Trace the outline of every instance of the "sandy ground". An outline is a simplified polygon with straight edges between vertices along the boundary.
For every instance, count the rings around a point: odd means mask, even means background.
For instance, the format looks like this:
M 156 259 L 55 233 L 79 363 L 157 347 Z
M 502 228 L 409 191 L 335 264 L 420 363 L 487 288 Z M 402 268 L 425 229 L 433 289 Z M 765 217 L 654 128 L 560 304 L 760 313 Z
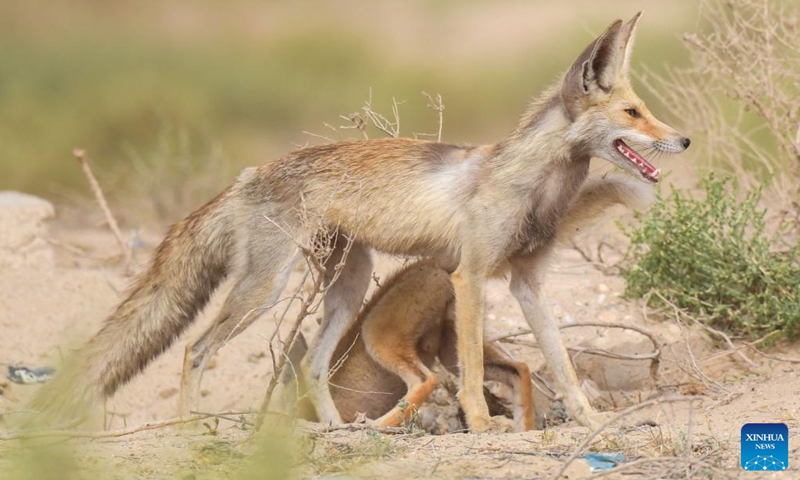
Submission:
M 601 272 L 573 249 L 564 249 L 553 267 L 547 286 L 556 316 L 563 325 L 588 321 L 620 323 L 646 329 L 663 345 L 657 380 L 652 379 L 649 361 L 610 359 L 579 350 L 595 347 L 621 353 L 648 353 L 654 348 L 648 339 L 633 331 L 588 326 L 563 330 L 584 386 L 598 408 L 616 412 L 638 402 L 664 395 L 697 395 L 700 399 L 691 406 L 686 402 L 652 406 L 613 424 L 590 445 L 592 451 L 624 453 L 625 461 L 687 455 L 687 438 L 691 443 L 690 458 L 703 462 L 694 475 L 716 478 L 746 476 L 739 468 L 739 428 L 747 422 L 786 422 L 790 431 L 790 471 L 758 478 L 800 478 L 800 455 L 795 434 L 800 426 L 800 377 L 798 364 L 767 359 L 742 348 L 753 366 L 717 347 L 702 331 L 655 316 L 646 318 L 640 305 L 620 298 L 624 280 Z M 434 435 L 412 430 L 394 435 L 358 430 L 326 431 L 321 425 L 296 425 L 299 434 L 269 451 L 287 451 L 271 468 L 290 464 L 306 479 L 346 472 L 356 478 L 547 478 L 556 471 L 589 430 L 570 422 L 540 431 L 501 435 L 448 434 Z M 129 280 L 118 266 L 102 258 L 115 254 L 114 239 L 103 229 L 56 220 L 50 223 L 50 236 L 55 240 L 56 266 L 50 269 L 9 269 L 0 273 L 0 367 L 57 365 L 59 357 L 91 335 L 120 299 Z M 251 428 L 223 420 L 187 430 L 160 429 L 117 438 L 74 440 L 66 445 L 82 468 L 94 473 L 87 478 L 227 478 L 259 444 L 250 438 Z M 244 411 L 259 407 L 272 372 L 267 340 L 275 328 L 275 316 L 269 313 L 219 351 L 203 380 L 202 412 Z M 199 321 L 179 341 L 106 404 L 106 429 L 120 429 L 172 417 L 176 410 L 183 346 L 207 326 L 220 300 L 218 295 Z M 504 281 L 493 281 L 488 289 L 487 336 L 494 337 L 527 327 Z M 0 382 L 0 432 L 36 387 L 10 383 L 2 372 Z M 670 460 L 660 463 L 646 463 L 610 478 L 684 478 L 685 462 Z M 502 346 L 548 378 L 538 351 L 528 334 Z M 617 246 L 621 237 L 610 222 L 577 239 L 590 250 L 602 240 Z M 0 473 L 27 451 L 16 442 L 0 442 Z M 143 265 L 161 235 L 144 233 L 144 248 L 137 252 L 136 261 Z M 586 478 L 592 474 L 583 459 L 572 464 L 566 478 Z M 398 264 L 395 259 L 379 258 L 377 276 L 384 276 Z M 774 347 L 769 353 L 799 356 L 798 346 Z M 540 393 L 536 407 L 550 415 L 554 406 Z M 610 264 L 620 255 L 606 248 L 603 258 Z M 310 336 L 317 324 L 309 319 L 303 329 Z M 297 271 L 292 281 L 295 286 L 301 274 Z

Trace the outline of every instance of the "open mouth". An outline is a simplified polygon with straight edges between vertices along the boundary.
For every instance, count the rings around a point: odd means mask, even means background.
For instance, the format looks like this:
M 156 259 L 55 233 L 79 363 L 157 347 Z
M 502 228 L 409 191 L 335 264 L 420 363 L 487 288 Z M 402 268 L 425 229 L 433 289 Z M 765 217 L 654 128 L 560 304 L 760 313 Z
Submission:
M 645 179 L 653 183 L 659 182 L 660 170 L 655 167 L 648 162 L 639 154 L 629 146 L 621 139 L 616 139 L 613 144 L 616 149 L 633 165 Z

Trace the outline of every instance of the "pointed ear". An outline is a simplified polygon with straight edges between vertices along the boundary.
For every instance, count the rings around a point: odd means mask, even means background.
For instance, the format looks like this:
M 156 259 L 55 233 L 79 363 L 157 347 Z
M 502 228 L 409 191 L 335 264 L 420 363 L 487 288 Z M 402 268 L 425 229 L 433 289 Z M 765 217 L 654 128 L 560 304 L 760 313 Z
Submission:
M 639 19 L 643 16 L 643 12 L 640 11 L 628 22 L 622 27 L 618 36 L 618 46 L 621 52 L 622 61 L 620 65 L 619 70 L 622 75 L 627 75 L 629 68 L 634 36 Z
M 583 100 L 587 94 L 600 90 L 604 92 L 608 92 L 616 79 L 618 71 L 624 60 L 624 51 L 620 50 L 618 40 L 622 24 L 622 20 L 617 20 L 609 26 L 605 32 L 587 46 L 565 75 L 562 86 L 562 97 L 573 119 L 577 114 L 577 109 L 583 104 Z

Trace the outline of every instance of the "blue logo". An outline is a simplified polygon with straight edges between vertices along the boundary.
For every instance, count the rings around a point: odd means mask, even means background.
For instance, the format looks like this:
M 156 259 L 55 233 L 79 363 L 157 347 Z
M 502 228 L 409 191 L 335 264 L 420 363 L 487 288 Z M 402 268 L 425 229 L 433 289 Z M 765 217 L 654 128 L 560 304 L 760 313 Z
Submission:
M 741 453 L 740 460 L 742 469 L 750 471 L 762 470 L 784 470 L 788 468 L 788 427 L 782 423 L 750 423 L 744 425 L 741 430 Z

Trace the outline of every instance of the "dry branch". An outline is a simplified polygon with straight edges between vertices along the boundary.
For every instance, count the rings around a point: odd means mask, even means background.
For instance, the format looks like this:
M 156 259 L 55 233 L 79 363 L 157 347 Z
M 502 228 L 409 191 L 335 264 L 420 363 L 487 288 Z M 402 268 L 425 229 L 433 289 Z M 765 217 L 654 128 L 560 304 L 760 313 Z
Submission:
M 120 248 L 123 257 L 125 270 L 127 274 L 131 274 L 132 262 L 132 250 L 125 241 L 119 229 L 118 224 L 107 203 L 101 188 L 89 165 L 85 150 L 79 149 L 75 149 L 72 154 L 80 164 L 85 175 L 95 196 L 96 200 L 104 215 L 107 223 L 115 238 Z
M 391 427 L 381 426 L 365 423 L 354 423 L 335 425 L 324 425 L 314 424 L 310 422 L 303 422 L 297 428 L 302 432 L 308 434 L 320 435 L 337 431 L 372 431 L 387 434 L 406 434 L 410 432 L 407 427 Z
M 605 322 L 577 322 L 575 323 L 559 326 L 559 329 L 565 329 L 579 327 L 589 327 L 612 328 L 634 331 L 648 338 L 655 348 L 652 352 L 641 354 L 626 354 L 614 352 L 603 349 L 583 347 L 568 346 L 567 349 L 574 352 L 583 353 L 621 360 L 650 360 L 651 364 L 650 369 L 650 373 L 655 382 L 658 383 L 661 352 L 661 345 L 653 334 L 642 328 L 636 326 Z M 491 338 L 490 341 L 497 341 L 534 347 L 538 347 L 537 343 L 524 340 L 520 340 L 513 338 L 522 335 L 531 334 L 531 330 L 521 329 L 518 331 Z
M 682 309 L 669 300 L 656 290 L 652 290 L 651 293 L 657 296 L 666 305 L 672 309 L 677 321 L 680 322 L 681 318 L 688 319 L 713 335 L 723 339 L 728 346 L 730 352 L 740 358 L 749 366 L 753 368 L 757 367 L 754 362 L 744 355 L 739 348 L 738 350 L 728 335 L 721 331 L 709 326 L 697 318 L 687 313 L 685 309 Z M 645 309 L 649 301 L 644 301 Z
M 316 313 L 331 285 L 336 282 L 352 247 L 353 237 L 340 234 L 337 230 L 327 229 L 322 220 L 325 216 L 324 210 L 315 218 L 309 218 L 309 212 L 302 206 L 299 214 L 306 229 L 313 232 L 310 246 L 300 242 L 273 220 L 265 217 L 295 242 L 298 249 L 305 259 L 307 268 L 304 278 L 293 294 L 276 302 L 272 305 L 255 309 L 247 313 L 246 317 L 273 307 L 280 302 L 288 300 L 286 307 L 278 318 L 273 332 L 269 340 L 269 351 L 271 355 L 273 371 L 261 408 L 262 412 L 268 408 L 278 383 L 289 361 L 286 352 L 290 351 L 298 336 L 300 327 L 305 318 Z M 392 113 L 390 118 L 374 110 L 372 104 L 372 95 L 371 91 L 360 112 L 340 116 L 347 124 L 337 127 L 324 123 L 325 128 L 341 136 L 342 130 L 358 130 L 365 139 L 370 138 L 367 131 L 370 126 L 389 136 L 395 138 L 400 136 L 400 123 L 399 102 L 392 98 Z M 278 336 L 280 327 L 288 314 L 289 309 L 295 300 L 300 301 L 300 310 L 296 316 L 285 341 L 282 341 L 281 353 L 277 355 L 273 342 Z M 341 238 L 345 239 L 347 243 L 344 247 L 342 257 L 336 265 L 327 265 L 327 259 L 336 247 L 335 242 Z M 440 94 L 435 98 L 423 92 L 429 101 L 429 106 L 439 113 L 439 139 L 441 139 L 443 103 Z M 305 131 L 305 134 L 330 142 L 335 140 L 329 136 Z M 343 360 L 341 360 L 328 372 L 328 379 L 332 377 Z M 329 268 L 333 268 L 333 274 L 326 285 L 325 278 Z M 310 277 L 311 283 L 310 289 L 303 294 L 304 285 Z M 263 416 L 257 420 L 256 427 L 260 428 Z M 373 273 L 376 284 L 380 285 L 377 278 Z M 341 181 L 349 181 L 345 175 Z M 306 395 L 297 395 L 298 400 Z M 232 332 L 237 332 L 238 326 Z
M 135 427 L 119 430 L 97 431 L 52 430 L 35 430 L 23 431 L 0 434 L 0 440 L 8 441 L 9 440 L 54 437 L 77 438 L 109 438 L 125 436 L 140 432 L 167 427 L 173 425 L 188 423 L 206 419 L 215 415 L 209 414 L 204 414 L 202 415 L 195 415 L 188 417 L 179 417 L 157 422 L 148 423 Z
M 754 187 L 769 175 L 777 193 L 787 199 L 797 193 L 797 179 L 800 174 L 800 105 L 797 101 L 800 91 L 800 13 L 797 2 L 777 2 L 773 0 L 705 0 L 700 3 L 700 12 L 697 31 L 684 35 L 683 40 L 692 59 L 690 66 L 670 69 L 662 76 L 650 70 L 638 77 L 646 88 L 691 131 L 703 132 L 705 138 L 696 145 L 703 150 L 696 157 L 708 159 L 708 166 L 730 168 L 744 187 Z
M 611 425 L 628 416 L 638 411 L 649 407 L 672 403 L 694 402 L 701 399 L 693 395 L 688 397 L 669 397 L 652 399 L 627 408 L 626 409 L 610 418 L 599 427 L 592 432 L 578 445 L 556 473 L 552 476 L 552 480 L 558 480 L 574 460 L 578 458 L 593 439 L 597 437 L 600 433 Z
M 326 207 L 318 215 L 316 219 L 310 219 L 305 207 L 301 209 L 300 214 L 303 222 L 313 233 L 310 238 L 311 243 L 307 245 L 302 242 L 295 240 L 296 245 L 306 261 L 307 267 L 306 276 L 291 299 L 300 298 L 301 302 L 300 309 L 295 319 L 283 348 L 279 360 L 276 361 L 272 340 L 276 336 L 284 318 L 288 311 L 288 307 L 284 312 L 283 316 L 277 322 L 269 345 L 273 366 L 273 374 L 270 380 L 261 408 L 261 412 L 266 412 L 271 402 L 274 392 L 287 364 L 289 356 L 285 353 L 291 350 L 297 339 L 300 327 L 304 319 L 316 313 L 329 289 L 337 281 L 346 261 L 353 244 L 353 237 L 341 234 L 337 229 L 331 230 L 323 224 Z M 325 285 L 326 275 L 330 267 L 326 262 L 337 247 L 336 243 L 340 238 L 344 238 L 346 243 L 342 250 L 342 255 L 338 262 L 332 266 L 334 273 Z M 308 293 L 303 297 L 299 295 L 305 281 L 310 276 L 312 280 L 312 286 Z M 260 429 L 264 416 L 257 418 L 256 428 Z M 328 206 L 333 200 L 333 193 Z M 272 222 L 277 225 L 272 219 L 266 219 Z M 344 176 L 341 181 L 348 180 Z
M 435 98 L 431 95 L 424 91 L 423 90 L 422 95 L 428 99 L 429 103 L 426 105 L 430 108 L 434 110 L 438 113 L 438 130 L 436 136 L 437 142 L 441 142 L 442 138 L 443 122 L 443 113 L 445 108 L 443 102 L 441 94 L 436 94 Z M 797 134 L 800 135 L 800 130 Z

